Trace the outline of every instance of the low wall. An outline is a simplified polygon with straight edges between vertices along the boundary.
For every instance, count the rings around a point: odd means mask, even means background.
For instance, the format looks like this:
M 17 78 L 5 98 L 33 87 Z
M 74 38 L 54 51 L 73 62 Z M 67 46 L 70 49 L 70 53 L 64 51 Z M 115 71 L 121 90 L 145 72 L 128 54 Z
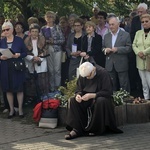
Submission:
M 150 101 L 145 102 L 147 103 L 136 104 L 126 103 L 124 105 L 118 106 L 115 107 L 115 113 L 117 126 L 122 126 L 128 123 L 143 123 L 150 122 Z M 65 124 L 67 109 L 65 107 L 61 107 L 59 108 L 58 121 L 58 126 L 65 126 Z

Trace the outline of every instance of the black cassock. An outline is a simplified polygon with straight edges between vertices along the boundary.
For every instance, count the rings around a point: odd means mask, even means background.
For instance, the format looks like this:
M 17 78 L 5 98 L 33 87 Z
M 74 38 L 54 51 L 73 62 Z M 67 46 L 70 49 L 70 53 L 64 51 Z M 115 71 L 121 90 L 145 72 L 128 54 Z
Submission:
M 76 129 L 80 135 L 85 135 L 89 133 L 94 133 L 98 135 L 100 135 L 108 131 L 110 131 L 116 133 L 122 133 L 122 131 L 121 130 L 117 128 L 115 118 L 114 112 L 114 108 L 112 96 L 113 93 L 111 80 L 109 75 L 107 71 L 103 68 L 97 65 L 96 66 L 96 74 L 94 78 L 90 79 L 84 78 L 80 76 L 77 82 L 77 87 L 76 94 L 80 94 L 81 96 L 87 93 L 96 93 L 96 97 L 95 99 L 91 99 L 87 101 L 83 101 L 79 103 L 74 99 L 76 98 L 71 98 L 68 103 L 67 116 L 66 122 L 67 126 L 66 125 L 67 130 L 71 131 L 72 129 Z

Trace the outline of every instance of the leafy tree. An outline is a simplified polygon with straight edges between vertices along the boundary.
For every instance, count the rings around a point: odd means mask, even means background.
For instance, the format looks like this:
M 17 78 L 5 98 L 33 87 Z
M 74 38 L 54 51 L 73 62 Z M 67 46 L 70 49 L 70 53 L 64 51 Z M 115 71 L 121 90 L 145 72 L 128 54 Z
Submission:
M 146 2 L 144 3 L 150 4 L 150 0 L 130 0 L 126 1 L 122 0 L 0 0 L 0 3 L 1 13 L 4 13 L 5 16 L 9 18 L 14 18 L 15 15 L 19 13 L 22 13 L 25 17 L 26 19 L 33 15 L 38 17 L 44 15 L 45 11 L 50 10 L 51 10 L 58 13 L 59 16 L 65 15 L 69 15 L 71 13 L 75 13 L 79 15 L 87 15 L 91 16 L 92 14 L 92 8 L 94 3 L 98 3 L 97 4 L 101 10 L 103 10 L 109 13 L 112 12 L 116 14 L 116 15 L 120 15 L 129 14 L 129 13 L 133 7 L 133 3 L 138 4 L 141 2 Z

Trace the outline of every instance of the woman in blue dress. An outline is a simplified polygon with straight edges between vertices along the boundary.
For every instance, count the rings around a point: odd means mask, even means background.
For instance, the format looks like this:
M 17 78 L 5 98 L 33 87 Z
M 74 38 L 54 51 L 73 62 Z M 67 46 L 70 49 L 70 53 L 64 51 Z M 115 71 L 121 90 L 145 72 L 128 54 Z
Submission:
M 1 49 L 5 49 L 9 48 L 12 50 L 13 54 L 11 58 L 6 57 L 6 55 L 2 55 L 1 53 L 0 59 L 1 63 L 0 64 L 0 73 L 1 85 L 3 92 L 6 92 L 6 94 L 8 101 L 10 109 L 9 115 L 8 117 L 9 119 L 13 117 L 15 113 L 14 108 L 14 98 L 13 93 L 17 93 L 17 97 L 19 108 L 19 115 L 22 119 L 23 115 L 23 111 L 22 107 L 23 103 L 23 86 L 25 79 L 25 71 L 23 70 L 15 70 L 15 68 L 13 64 L 14 61 L 20 61 L 27 55 L 26 50 L 25 43 L 24 45 L 23 39 L 22 39 L 19 37 L 13 35 L 13 30 L 14 32 L 13 26 L 11 22 L 7 21 L 2 25 L 2 30 L 4 37 L 1 41 L 0 43 L 0 47 Z

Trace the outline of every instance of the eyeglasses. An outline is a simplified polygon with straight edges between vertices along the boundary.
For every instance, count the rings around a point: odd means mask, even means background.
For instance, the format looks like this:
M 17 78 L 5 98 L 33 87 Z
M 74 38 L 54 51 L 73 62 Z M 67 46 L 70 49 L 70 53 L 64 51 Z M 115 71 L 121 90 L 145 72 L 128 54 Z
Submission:
M 74 25 L 74 27 L 80 27 L 82 25 Z
M 142 21 L 142 23 L 148 23 L 150 21 L 145 20 L 147 21 Z
M 2 32 L 8 31 L 7 32 L 11 29 L 9 28 L 7 29 L 2 30 Z

